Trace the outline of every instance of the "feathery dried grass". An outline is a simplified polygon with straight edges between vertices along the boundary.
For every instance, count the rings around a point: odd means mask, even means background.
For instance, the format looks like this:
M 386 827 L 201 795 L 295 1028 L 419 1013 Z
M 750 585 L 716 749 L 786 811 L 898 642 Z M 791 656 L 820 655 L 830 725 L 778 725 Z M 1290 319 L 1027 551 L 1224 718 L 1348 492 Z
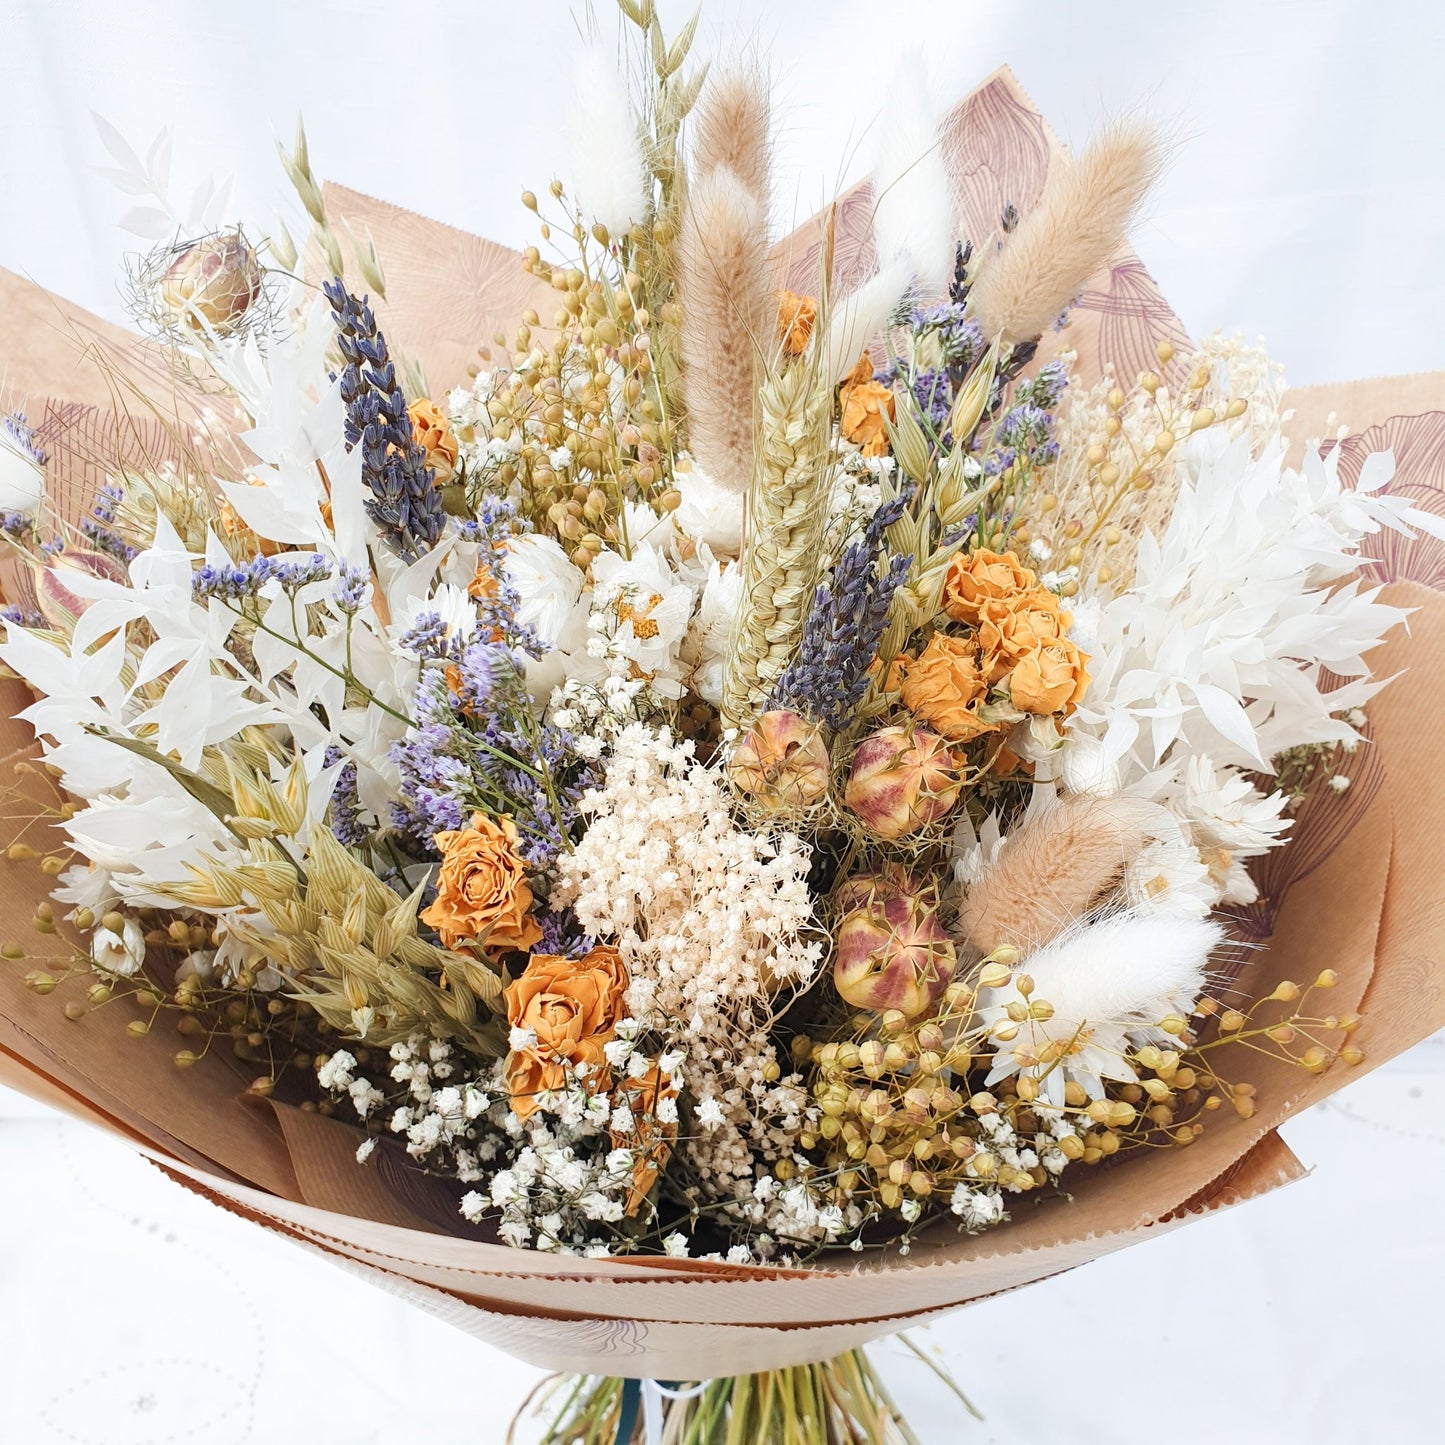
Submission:
M 1078 159 L 1058 158 L 1051 167 L 1039 200 L 999 251 L 987 259 L 971 292 L 975 314 L 986 335 L 1001 336 L 1010 344 L 1036 339 L 1063 312 L 1088 278 L 1104 266 L 1121 245 L 1138 208 L 1156 178 L 1162 162 L 1162 148 L 1154 131 L 1141 120 L 1119 121 L 1093 139 Z
M 880 266 L 901 259 L 906 260 L 926 294 L 942 294 L 952 276 L 957 235 L 936 116 L 923 80 L 927 69 L 921 46 L 904 54 L 895 73 L 879 128 L 878 147 L 872 177 L 874 205 L 873 228 Z
M 1046 812 L 1026 821 L 1008 837 L 995 863 L 969 888 L 959 912 L 958 931 L 985 954 L 1002 945 L 1014 945 L 1026 953 L 1048 942 L 1091 909 L 1118 882 L 1126 865 L 1138 854 L 1156 824 L 1158 807 L 1141 799 L 1065 797 Z
M 693 455 L 719 485 L 738 495 L 746 491 L 752 478 L 755 379 L 760 362 L 760 347 L 770 330 L 773 301 L 765 211 L 746 186 L 729 168 L 718 166 L 695 183 L 687 199 L 680 241 L 679 293 L 683 311 L 681 346 L 684 363 L 683 394 Z
M 907 293 L 912 276 L 912 268 L 908 260 L 893 260 L 837 303 L 824 337 L 823 368 L 830 385 L 837 386 L 858 361 L 862 352 L 871 340 L 887 328 L 894 313 Z
M 770 102 L 766 77 L 755 70 L 733 69 L 710 78 L 692 118 L 692 174 L 700 180 L 720 168 L 731 171 L 766 214 L 770 204 L 772 151 L 770 136 Z

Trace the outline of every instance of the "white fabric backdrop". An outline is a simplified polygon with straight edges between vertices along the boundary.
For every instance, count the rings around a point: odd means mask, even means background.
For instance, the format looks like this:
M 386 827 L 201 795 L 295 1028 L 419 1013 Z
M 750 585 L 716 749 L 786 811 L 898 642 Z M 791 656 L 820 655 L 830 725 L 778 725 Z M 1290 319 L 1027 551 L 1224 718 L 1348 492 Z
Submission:
M 1006 60 L 1063 137 L 1076 144 L 1101 116 L 1141 103 L 1172 124 L 1183 141 L 1136 246 L 1189 328 L 1263 332 L 1297 383 L 1445 367 L 1445 197 L 1438 147 L 1445 124 L 1445 12 L 1430 0 L 1227 0 L 1196 4 L 1020 5 L 1001 0 L 711 0 L 699 45 L 712 53 L 748 46 L 772 56 L 784 123 L 779 160 L 799 217 L 867 168 L 868 129 L 896 58 L 922 46 L 940 108 Z M 883 1351 L 924 1441 L 1121 1443 L 1147 1434 L 1266 1443 L 1434 1440 L 1445 1167 L 1445 1042 L 1434 1040 L 1299 1120 L 1286 1137 L 1317 1173 L 1293 1188 L 1026 1291 L 974 1307 L 927 1334 L 989 1418 L 976 1427 L 897 1347 Z M 111 224 L 126 204 L 88 170 L 103 158 L 87 115 L 94 107 L 138 144 L 174 122 L 176 181 L 187 189 L 211 170 L 236 173 L 242 215 L 294 212 L 269 143 L 304 110 L 318 173 L 515 245 L 531 235 L 516 192 L 567 172 L 565 81 L 581 8 L 550 0 L 508 7 L 479 0 L 261 0 L 224 7 L 196 0 L 0 0 L 0 263 L 115 318 L 117 263 L 127 244 Z M 537 1374 L 176 1188 L 119 1146 L 0 1092 L 0 1439 L 18 1445 L 261 1445 L 328 1434 L 366 1445 L 401 1435 L 433 1445 L 492 1445 Z M 674 31 L 691 0 L 661 0 Z

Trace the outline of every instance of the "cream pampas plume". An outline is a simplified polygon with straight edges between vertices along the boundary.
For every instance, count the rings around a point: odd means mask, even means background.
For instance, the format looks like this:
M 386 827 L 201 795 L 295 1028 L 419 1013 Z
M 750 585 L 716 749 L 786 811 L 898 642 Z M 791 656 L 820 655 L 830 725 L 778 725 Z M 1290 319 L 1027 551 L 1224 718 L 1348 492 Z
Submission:
M 1138 208 L 1157 175 L 1163 157 L 1157 136 L 1141 120 L 1119 121 L 1094 139 L 1077 159 L 1058 157 L 1051 167 L 1037 203 L 999 250 L 982 265 L 970 295 L 975 315 L 987 336 L 1001 336 L 1008 344 L 1033 340 L 1056 321 L 1089 277 L 1105 265 L 1121 245 Z
M 775 299 L 768 250 L 767 199 L 769 165 L 766 98 L 760 78 L 733 75 L 706 91 L 695 118 L 699 143 L 695 180 L 686 200 L 679 246 L 679 295 L 683 312 L 681 347 L 685 367 L 683 387 L 691 449 L 707 473 L 722 487 L 741 496 L 752 481 L 755 390 L 762 349 L 771 345 Z
M 573 80 L 572 139 L 573 174 L 579 178 L 578 201 L 584 213 L 607 228 L 612 235 L 621 236 L 648 216 L 650 204 L 648 172 L 642 152 L 638 120 L 623 76 L 596 43 L 588 45 L 576 63 Z
M 969 887 L 959 915 L 958 929 L 964 938 L 985 953 L 1007 944 L 1026 952 L 1043 945 L 1100 902 L 1119 881 L 1126 867 L 1168 817 L 1157 805 L 1141 799 L 1124 797 L 1068 797 L 1017 827 L 1003 843 L 996 858 Z
M 766 214 L 770 202 L 771 178 L 770 102 L 766 78 L 756 71 L 733 70 L 711 77 L 691 123 L 693 176 L 701 178 L 722 167 L 733 173 Z
M 872 182 L 874 204 L 873 227 L 880 270 L 897 261 L 907 265 L 925 293 L 941 295 L 952 275 L 956 242 L 949 183 L 941 151 L 938 129 L 925 84 L 926 66 L 921 50 L 906 54 L 897 69 L 882 120 Z

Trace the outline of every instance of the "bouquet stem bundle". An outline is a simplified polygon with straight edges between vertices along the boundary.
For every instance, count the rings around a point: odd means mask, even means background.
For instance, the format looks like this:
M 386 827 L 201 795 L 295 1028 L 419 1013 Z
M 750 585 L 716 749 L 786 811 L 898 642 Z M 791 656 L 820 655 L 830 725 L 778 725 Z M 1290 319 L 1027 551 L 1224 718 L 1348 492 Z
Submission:
M 654 1382 L 591 1376 L 563 1376 L 550 1382 L 550 1391 L 563 1401 L 542 1438 L 542 1445 L 738 1445 L 766 1442 L 771 1445 L 919 1445 L 919 1438 L 904 1419 L 875 1366 L 860 1347 L 823 1362 L 712 1380 L 698 1387 L 658 1389 Z M 956 1384 L 903 1334 L 897 1337 L 947 1385 L 971 1416 L 982 1418 Z M 651 1413 L 642 1402 L 649 1388 L 660 1403 Z M 517 1424 L 514 1420 L 507 1445 L 515 1439 Z

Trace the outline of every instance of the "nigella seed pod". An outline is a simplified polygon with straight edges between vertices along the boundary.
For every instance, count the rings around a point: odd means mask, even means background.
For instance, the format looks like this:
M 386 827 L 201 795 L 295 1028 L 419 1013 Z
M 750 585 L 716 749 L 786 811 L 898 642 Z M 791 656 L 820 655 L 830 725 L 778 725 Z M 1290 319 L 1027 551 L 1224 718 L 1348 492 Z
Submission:
M 853 875 L 836 887 L 832 895 L 832 902 L 839 915 L 850 913 L 874 902 L 885 903 L 894 897 L 915 895 L 923 891 L 925 884 L 911 875 L 901 865 L 891 864 L 883 868 L 869 870 Z
M 938 917 L 937 905 L 930 893 L 905 893 L 900 891 L 887 898 L 879 895 L 846 915 L 837 927 L 834 978 L 840 996 L 853 1007 L 878 1012 L 896 1010 L 909 1019 L 928 1012 L 951 983 L 957 962 L 956 950 Z
M 160 278 L 158 290 L 162 305 L 181 325 L 198 332 L 210 327 L 223 334 L 235 329 L 261 294 L 263 277 L 258 255 L 238 231 L 224 232 L 181 246 Z
M 49 558 L 36 576 L 35 585 L 38 610 L 57 631 L 68 631 L 94 600 L 76 588 L 82 579 L 95 577 L 117 582 L 126 581 L 126 569 L 117 559 L 103 553 L 68 548 Z
M 855 752 L 845 793 L 845 803 L 877 837 L 890 841 L 905 837 L 943 818 L 958 800 L 962 787 L 959 760 L 939 736 L 925 729 L 896 726 L 883 729 L 862 741 Z
M 738 790 L 768 810 L 780 812 L 809 806 L 827 794 L 830 775 L 829 751 L 819 728 L 791 710 L 773 710 L 762 715 L 739 744 L 728 765 L 731 778 Z

